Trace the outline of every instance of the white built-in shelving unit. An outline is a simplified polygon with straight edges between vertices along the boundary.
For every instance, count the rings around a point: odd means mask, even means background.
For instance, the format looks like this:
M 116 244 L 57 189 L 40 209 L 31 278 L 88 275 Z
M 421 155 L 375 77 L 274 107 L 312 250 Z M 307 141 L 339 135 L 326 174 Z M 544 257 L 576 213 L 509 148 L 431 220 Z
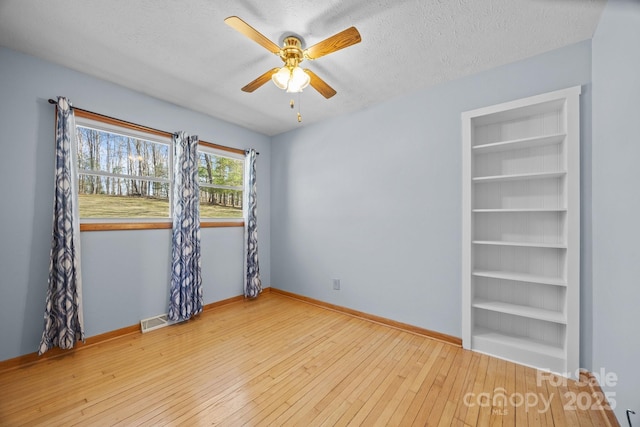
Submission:
M 527 365 L 563 374 L 574 373 L 579 365 L 579 284 L 580 222 L 579 104 L 580 86 L 462 113 L 463 149 L 463 347 Z

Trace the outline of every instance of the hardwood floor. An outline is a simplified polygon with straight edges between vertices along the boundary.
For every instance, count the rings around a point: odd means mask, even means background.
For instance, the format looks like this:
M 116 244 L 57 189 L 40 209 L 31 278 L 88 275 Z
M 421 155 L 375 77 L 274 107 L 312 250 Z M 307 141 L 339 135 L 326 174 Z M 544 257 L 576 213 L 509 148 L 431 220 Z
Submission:
M 33 365 L 0 373 L 0 426 L 141 425 L 291 425 L 298 426 L 343 425 L 524 426 L 609 426 L 602 410 L 579 410 L 585 399 L 572 399 L 584 392 L 595 403 L 589 388 L 574 382 L 563 383 L 556 378 L 538 378 L 537 371 L 407 332 L 322 308 L 274 293 L 265 293 L 256 300 L 233 303 L 204 313 L 194 320 L 147 333 L 123 337 Z

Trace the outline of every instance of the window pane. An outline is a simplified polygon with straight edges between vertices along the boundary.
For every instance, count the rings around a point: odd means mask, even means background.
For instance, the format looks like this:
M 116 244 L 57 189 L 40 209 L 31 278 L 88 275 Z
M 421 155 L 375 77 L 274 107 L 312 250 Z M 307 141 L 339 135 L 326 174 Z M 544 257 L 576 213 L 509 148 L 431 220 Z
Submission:
M 242 207 L 243 199 L 243 191 L 221 189 L 200 187 L 200 218 L 243 218 L 243 212 Z
M 99 130 L 77 126 L 78 164 L 81 170 L 97 171 L 115 174 L 152 177 L 169 179 L 169 161 L 170 151 L 167 145 Z
M 243 186 L 243 160 L 220 156 L 214 154 L 203 152 L 199 152 L 199 183 L 229 186 Z
M 170 217 L 169 199 L 170 184 L 140 180 L 79 174 L 79 209 L 81 218 L 166 218 Z

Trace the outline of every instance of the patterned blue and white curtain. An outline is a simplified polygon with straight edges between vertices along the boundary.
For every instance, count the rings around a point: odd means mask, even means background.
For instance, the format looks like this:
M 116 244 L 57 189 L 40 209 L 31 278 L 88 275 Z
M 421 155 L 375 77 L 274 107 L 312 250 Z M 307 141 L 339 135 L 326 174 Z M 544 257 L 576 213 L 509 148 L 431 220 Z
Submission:
M 262 292 L 262 286 L 259 274 L 258 248 L 257 231 L 257 222 L 256 209 L 257 205 L 256 190 L 256 169 L 255 165 L 257 154 L 254 149 L 249 149 L 246 154 L 244 181 L 245 185 L 244 197 L 245 201 L 245 253 L 244 268 L 245 272 L 244 281 L 244 293 L 246 298 L 255 298 Z
M 172 246 L 172 263 L 170 297 L 168 313 L 168 318 L 175 321 L 187 320 L 202 311 L 203 305 L 199 208 L 198 161 L 198 137 L 181 132 L 173 136 L 174 155 L 173 227 Z
M 57 105 L 53 221 L 52 243 L 50 255 L 49 275 L 44 318 L 44 329 L 38 352 L 40 355 L 56 346 L 66 350 L 72 348 L 78 340 L 84 341 L 84 332 L 82 306 L 80 255 L 80 239 L 77 183 L 76 138 L 75 121 L 71 103 L 63 97 L 58 97 Z

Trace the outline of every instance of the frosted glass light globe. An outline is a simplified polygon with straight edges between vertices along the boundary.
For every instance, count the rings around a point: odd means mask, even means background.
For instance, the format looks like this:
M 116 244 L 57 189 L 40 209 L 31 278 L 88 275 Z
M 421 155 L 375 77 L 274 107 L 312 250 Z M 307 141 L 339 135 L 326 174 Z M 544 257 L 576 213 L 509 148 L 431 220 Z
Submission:
M 291 73 L 288 67 L 282 67 L 276 72 L 272 76 L 272 80 L 277 87 L 281 89 L 287 89 L 289 80 L 291 77 Z
M 300 92 L 309 85 L 310 81 L 310 76 L 306 73 L 299 67 L 295 67 L 292 71 L 290 80 L 286 91 L 290 93 L 295 93 Z

